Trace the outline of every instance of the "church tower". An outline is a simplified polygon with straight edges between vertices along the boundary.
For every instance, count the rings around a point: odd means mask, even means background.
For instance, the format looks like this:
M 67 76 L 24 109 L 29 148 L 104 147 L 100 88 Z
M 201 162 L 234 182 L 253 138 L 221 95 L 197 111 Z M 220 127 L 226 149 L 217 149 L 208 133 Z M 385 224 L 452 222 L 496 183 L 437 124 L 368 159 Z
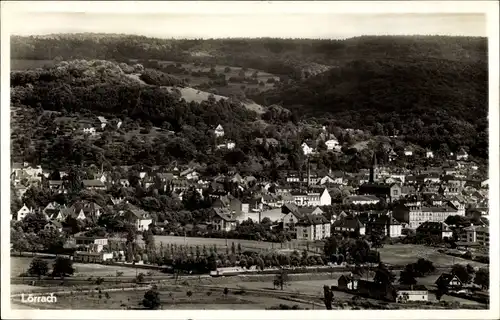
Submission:
M 377 165 L 377 159 L 375 151 L 373 154 L 371 167 L 370 168 L 370 172 L 369 183 L 375 183 L 377 180 L 377 174 L 378 170 Z

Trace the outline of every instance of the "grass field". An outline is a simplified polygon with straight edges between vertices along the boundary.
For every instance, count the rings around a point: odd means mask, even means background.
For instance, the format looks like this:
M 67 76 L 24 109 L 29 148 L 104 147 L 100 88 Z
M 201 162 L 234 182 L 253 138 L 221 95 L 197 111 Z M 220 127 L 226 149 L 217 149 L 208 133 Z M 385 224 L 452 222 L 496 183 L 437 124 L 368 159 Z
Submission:
M 199 103 L 207 100 L 212 93 L 208 92 L 189 87 L 177 88 L 181 92 L 182 98 L 188 102 L 192 102 L 193 101 Z M 262 106 L 250 100 L 242 103 L 248 110 L 254 111 L 261 114 L 265 112 Z M 225 100 L 229 98 L 221 95 L 213 94 L 216 101 Z M 174 88 L 172 87 L 165 87 L 169 92 Z
M 231 293 L 225 296 L 222 288 L 219 290 L 196 287 L 185 287 L 179 286 L 166 289 L 160 289 L 160 299 L 162 303 L 162 309 L 209 309 L 216 310 L 227 309 L 232 310 L 255 309 L 263 309 L 285 303 L 292 305 L 297 304 L 304 308 L 310 306 L 299 303 L 285 301 L 279 298 L 267 297 L 262 297 L 256 294 L 248 294 L 244 293 L 240 294 Z M 59 295 L 57 303 L 52 307 L 60 309 L 141 309 L 141 302 L 144 296 L 145 290 L 138 290 L 136 291 L 110 292 L 108 298 L 105 293 L 99 294 L 98 292 L 74 295 Z M 193 294 L 188 296 L 188 290 Z M 20 299 L 12 299 L 16 301 Z
M 236 248 L 240 244 L 243 251 L 247 250 L 252 251 L 262 251 L 286 249 L 292 249 L 303 250 L 306 246 L 300 243 L 292 242 L 286 244 L 256 241 L 251 240 L 233 239 L 207 238 L 195 237 L 169 236 L 155 236 L 155 241 L 156 245 L 162 244 L 171 244 L 193 246 L 198 246 L 202 247 L 204 245 L 208 247 L 216 246 L 218 251 L 222 252 L 226 250 L 226 248 L 231 249 L 233 242 Z M 142 243 L 142 240 L 138 240 L 139 243 Z
M 422 245 L 400 244 L 390 245 L 386 244 L 383 248 L 378 249 L 381 255 L 381 259 L 384 263 L 400 265 L 404 265 L 415 262 L 420 258 L 424 258 L 433 262 L 435 266 L 451 266 L 454 264 L 470 264 L 474 266 L 481 267 L 487 266 L 486 264 L 451 256 L 438 252 L 438 248 L 429 247 Z
M 75 272 L 74 277 L 113 277 L 116 275 L 116 271 L 122 271 L 124 276 L 135 276 L 137 271 L 133 268 L 115 266 L 111 266 L 96 264 L 90 264 L 74 263 Z M 34 259 L 30 257 L 11 257 L 10 262 L 11 260 L 11 277 L 17 277 L 22 273 L 27 271 L 31 262 Z M 55 260 L 56 259 L 50 258 L 43 258 L 49 263 L 49 268 L 50 270 Z

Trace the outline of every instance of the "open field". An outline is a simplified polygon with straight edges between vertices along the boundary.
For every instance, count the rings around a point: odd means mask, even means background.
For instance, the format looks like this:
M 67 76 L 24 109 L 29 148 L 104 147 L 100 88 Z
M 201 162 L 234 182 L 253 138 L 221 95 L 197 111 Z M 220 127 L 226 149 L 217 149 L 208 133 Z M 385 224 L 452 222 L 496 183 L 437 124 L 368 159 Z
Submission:
M 451 256 L 438 252 L 438 248 L 435 248 L 422 245 L 402 244 L 386 245 L 382 248 L 378 249 L 380 253 L 381 259 L 384 263 L 399 265 L 404 265 L 415 262 L 420 258 L 424 258 L 433 262 L 436 267 L 443 266 L 451 266 L 454 264 L 470 264 L 479 267 L 485 267 L 489 266 L 486 264 Z
M 201 103 L 202 101 L 206 101 L 212 93 L 190 87 L 178 88 L 178 90 L 181 92 L 182 98 L 188 102 L 192 102 L 193 101 L 197 103 Z M 265 113 L 264 107 L 250 100 L 247 101 L 243 102 L 242 101 L 242 105 L 249 110 L 254 111 L 260 114 Z M 216 101 L 224 100 L 229 99 L 225 96 L 214 94 L 213 95 Z M 172 91 L 173 87 L 164 87 L 170 92 Z
M 191 72 L 209 72 L 212 67 L 204 66 L 206 67 L 199 66 L 195 66 L 194 63 L 187 63 L 172 61 L 158 61 L 160 65 L 164 66 L 180 64 L 183 68 L 189 71 L 190 73 L 189 75 L 182 74 L 182 78 L 188 78 L 191 85 L 195 85 L 194 86 L 211 81 L 211 79 L 205 76 L 192 76 Z M 279 81 L 279 77 L 275 75 L 259 70 L 253 69 L 247 69 L 245 72 L 245 77 L 251 77 L 254 72 L 257 72 L 257 76 L 256 79 L 265 83 L 265 87 L 259 89 L 264 90 L 272 88 L 274 84 L 266 83 L 268 79 L 272 78 Z M 225 74 L 227 80 L 232 77 L 238 77 L 240 72 L 242 69 L 241 67 L 221 65 L 216 65 L 214 68 L 216 74 Z M 259 85 L 245 84 L 249 88 L 259 88 Z M 226 67 L 230 68 L 230 72 L 224 72 Z M 239 86 L 242 84 L 236 84 Z
M 308 304 L 303 304 L 296 302 L 286 301 L 277 297 L 262 297 L 257 294 L 237 293 L 232 292 L 225 297 L 222 290 L 194 287 L 172 286 L 172 287 L 160 289 L 160 299 L 162 303 L 162 309 L 230 309 L 234 310 L 241 309 L 263 309 L 285 303 L 291 305 L 299 305 L 304 308 L 311 306 Z M 145 290 L 139 290 L 135 291 L 111 292 L 107 294 L 96 291 L 92 293 L 68 295 L 60 295 L 56 304 L 51 307 L 59 309 L 141 309 L 141 302 L 144 296 Z M 18 302 L 19 298 L 14 298 L 13 301 Z M 193 294 L 188 296 L 188 291 Z M 18 303 L 13 306 L 17 307 Z
M 135 268 L 124 267 L 116 266 L 111 266 L 96 264 L 92 264 L 74 263 L 75 273 L 73 277 L 114 277 L 117 271 L 122 271 L 124 276 L 135 276 L 136 272 Z M 22 273 L 27 271 L 31 262 L 34 259 L 30 257 L 11 257 L 10 262 L 11 260 L 11 277 L 17 277 Z M 48 262 L 49 270 L 56 259 L 50 258 L 44 258 Z M 139 271 L 144 273 L 147 271 Z
M 207 238 L 197 237 L 167 236 L 154 236 L 156 245 L 162 244 L 171 244 L 193 246 L 202 246 L 211 247 L 215 245 L 220 252 L 225 252 L 226 248 L 232 249 L 231 248 L 233 242 L 236 248 L 240 244 L 243 251 L 249 250 L 250 251 L 265 251 L 269 250 L 292 249 L 303 250 L 306 246 L 295 242 L 285 243 L 274 243 L 270 242 L 236 239 Z M 142 243 L 142 240 L 138 240 L 139 243 Z

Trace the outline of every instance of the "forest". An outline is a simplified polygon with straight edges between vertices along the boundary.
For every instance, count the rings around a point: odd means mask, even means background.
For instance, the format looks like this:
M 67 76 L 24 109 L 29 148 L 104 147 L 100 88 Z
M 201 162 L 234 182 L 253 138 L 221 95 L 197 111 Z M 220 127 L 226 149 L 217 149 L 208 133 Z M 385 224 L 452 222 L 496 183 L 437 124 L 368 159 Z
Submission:
M 225 155 L 217 151 L 212 156 L 223 157 L 229 164 L 246 163 L 246 167 L 277 166 L 275 154 L 295 154 L 287 158 L 300 158 L 299 145 L 303 140 L 315 136 L 309 131 L 297 130 L 305 123 L 360 129 L 376 136 L 396 136 L 404 142 L 444 153 L 464 147 L 474 158 L 486 160 L 488 155 L 487 94 L 487 42 L 486 38 L 421 36 L 401 36 L 359 37 L 341 40 L 281 39 L 202 39 L 189 40 L 157 39 L 138 36 L 91 34 L 69 34 L 38 37 L 11 37 L 11 59 L 54 60 L 55 64 L 51 68 L 11 72 L 12 101 L 14 106 L 29 106 L 38 111 L 47 110 L 124 119 L 124 129 L 139 128 L 149 131 L 154 127 L 175 132 L 175 138 L 167 142 L 159 134 L 151 145 L 132 140 L 130 162 L 140 160 L 149 163 L 169 161 L 179 156 L 186 161 L 207 159 L 207 147 L 214 146 L 216 141 L 206 133 L 219 123 L 227 130 L 227 138 L 236 142 L 237 148 Z M 161 70 L 154 70 L 155 60 L 164 60 L 245 67 L 272 73 L 281 77 L 273 89 L 247 97 L 265 106 L 271 106 L 261 117 L 232 99 L 217 101 L 213 98 L 201 103 L 185 102 L 176 91 L 169 92 L 161 86 L 188 86 L 185 80 Z M 106 133 L 95 145 L 115 150 L 104 157 L 114 164 L 124 163 L 114 155 L 124 148 L 110 147 L 118 138 Z M 277 150 L 262 149 L 251 142 L 257 137 L 276 138 L 283 142 Z M 349 159 L 342 159 L 339 167 L 348 166 Z M 40 113 L 38 119 L 50 122 L 46 115 Z M 325 159 L 326 163 L 336 163 L 339 159 Z M 369 163 L 362 154 L 360 164 Z M 259 124 L 259 118 L 267 122 L 266 127 Z M 321 72 L 314 74 L 315 67 L 320 65 Z M 13 145 L 27 144 L 19 139 Z M 39 149 L 34 145 L 32 155 Z M 207 53 L 200 56 L 196 52 Z

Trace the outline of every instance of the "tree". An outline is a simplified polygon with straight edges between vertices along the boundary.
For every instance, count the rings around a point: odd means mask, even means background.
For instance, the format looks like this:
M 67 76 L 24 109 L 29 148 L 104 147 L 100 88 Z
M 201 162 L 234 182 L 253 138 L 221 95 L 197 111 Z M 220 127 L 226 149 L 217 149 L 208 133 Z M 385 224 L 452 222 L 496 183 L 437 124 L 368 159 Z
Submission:
M 55 262 L 53 266 L 53 273 L 52 271 L 53 276 L 58 276 L 63 278 L 66 276 L 70 276 L 74 274 L 74 271 L 73 262 L 71 259 L 63 257 L 58 257 Z
M 395 278 L 394 274 L 388 269 L 386 265 L 381 262 L 376 269 L 375 274 L 373 281 L 376 283 L 384 285 L 388 285 L 392 284 Z
M 242 254 L 242 250 L 241 243 L 238 243 L 237 249 L 238 251 L 238 255 L 241 255 Z
M 234 242 L 232 242 L 231 247 L 231 252 L 233 255 L 236 254 L 236 250 Z
M 460 264 L 456 264 L 452 266 L 452 268 L 451 273 L 459 278 L 461 282 L 465 284 L 470 283 L 471 279 L 472 281 L 472 276 L 468 271 L 466 267 L 466 266 Z
M 337 252 L 338 244 L 336 239 L 334 236 L 330 236 L 332 237 L 327 238 L 325 242 L 323 250 L 325 255 L 328 257 L 332 257 L 331 256 L 336 254 Z
M 474 283 L 480 286 L 483 290 L 489 288 L 489 270 L 486 268 L 480 268 L 476 273 L 474 279 Z
M 409 268 L 405 268 L 405 270 L 401 271 L 399 281 L 400 284 L 410 285 L 414 285 L 418 282 L 417 281 L 414 274 L 413 269 Z
M 144 273 L 139 273 L 136 278 L 136 283 L 143 283 L 145 281 L 145 277 Z
M 332 289 L 330 288 L 326 285 L 324 285 L 324 300 L 325 306 L 327 310 L 332 310 L 332 304 L 334 295 Z
M 274 284 L 275 284 L 281 288 L 282 291 L 283 289 L 283 287 L 286 286 L 289 281 L 289 279 L 287 271 L 284 269 L 280 269 L 279 273 L 275 275 Z
M 34 258 L 31 262 L 28 270 L 28 274 L 38 276 L 38 280 L 42 278 L 40 277 L 47 274 L 49 269 L 48 267 L 48 263 L 47 261 L 40 258 Z
M 148 309 L 153 310 L 158 309 L 161 305 L 160 295 L 156 288 L 155 288 L 148 290 L 144 295 L 144 297 L 142 301 L 143 306 Z
M 23 252 L 27 251 L 30 249 L 28 241 L 24 233 L 21 228 L 15 229 L 16 228 L 11 228 L 11 239 L 12 247 L 13 251 L 17 251 L 20 255 Z

